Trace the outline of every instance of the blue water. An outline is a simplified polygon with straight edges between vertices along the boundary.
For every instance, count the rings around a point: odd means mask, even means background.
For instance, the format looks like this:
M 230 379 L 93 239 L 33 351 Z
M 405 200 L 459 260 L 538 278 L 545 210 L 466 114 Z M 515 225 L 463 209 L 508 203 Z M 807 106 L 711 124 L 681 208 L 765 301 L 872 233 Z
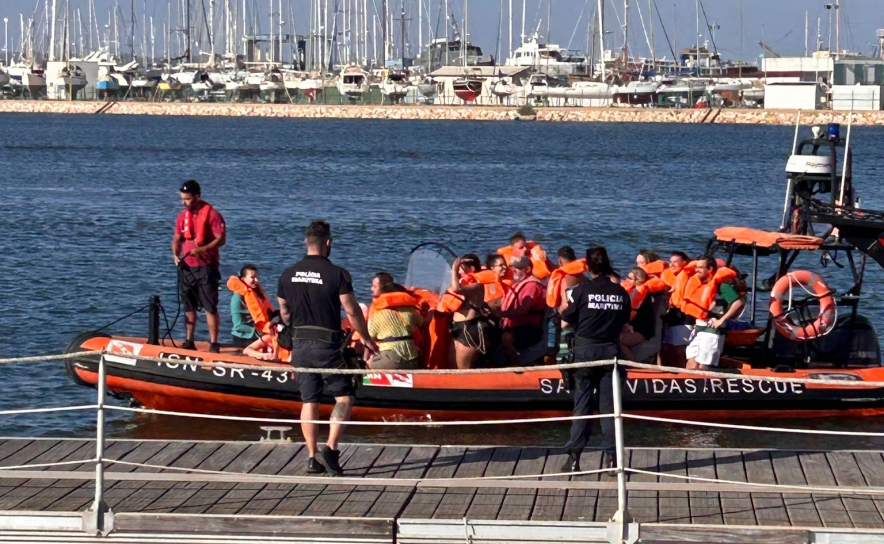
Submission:
M 459 252 L 488 253 L 520 229 L 551 251 L 567 243 L 580 251 L 592 243 L 606 245 L 618 266 L 630 267 L 639 248 L 700 254 L 714 229 L 729 224 L 777 228 L 782 207 L 785 162 L 792 143 L 791 127 L 636 124 L 446 122 L 32 115 L 0 115 L 0 261 L 3 275 L 0 308 L 0 358 L 61 352 L 78 332 L 99 327 L 143 305 L 151 294 L 160 294 L 168 312 L 175 314 L 175 273 L 170 246 L 174 218 L 180 209 L 177 188 L 184 178 L 197 178 L 203 185 L 203 197 L 221 211 L 228 225 L 228 241 L 222 252 L 222 274 L 233 274 L 246 262 L 256 263 L 271 292 L 282 269 L 303 255 L 302 227 L 316 217 L 333 223 L 334 260 L 352 272 L 360 298 L 367 301 L 371 276 L 382 269 L 402 278 L 410 249 L 423 241 L 443 241 Z M 94 391 L 73 385 L 57 362 L 0 366 L 0 409 L 94 403 Z M 530 429 L 353 431 L 365 439 L 446 443 L 560 443 L 566 429 L 561 425 Z M 255 438 L 256 425 L 212 424 L 152 416 L 116 415 L 110 427 L 119 436 L 181 438 Z M 627 430 L 630 443 L 654 445 L 713 445 L 753 447 L 793 444 L 795 439 L 773 435 L 630 424 Z M 884 189 L 875 176 L 884 166 L 884 129 L 855 128 L 855 181 L 868 208 L 884 209 Z M 0 417 L 0 435 L 87 435 L 94 426 L 91 415 L 76 413 Z M 865 312 L 880 324 L 884 315 L 880 268 L 873 264 L 867 274 Z M 878 419 L 845 421 L 817 420 L 794 425 L 884 431 Z M 145 335 L 146 317 L 140 314 L 113 327 L 112 332 Z M 870 439 L 851 441 L 853 447 L 881 445 Z M 222 294 L 223 319 L 229 319 Z

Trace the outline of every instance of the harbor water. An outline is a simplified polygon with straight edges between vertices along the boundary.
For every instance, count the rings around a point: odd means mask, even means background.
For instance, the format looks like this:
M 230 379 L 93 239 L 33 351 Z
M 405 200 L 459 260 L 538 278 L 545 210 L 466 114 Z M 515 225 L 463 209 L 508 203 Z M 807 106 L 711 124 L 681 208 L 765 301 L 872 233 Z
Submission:
M 618 268 L 629 268 L 640 248 L 701 254 L 715 227 L 733 225 L 777 228 L 782 211 L 786 162 L 794 135 L 789 127 L 656 124 L 577 124 L 261 119 L 256 118 L 29 115 L 7 114 L 0 117 L 0 260 L 3 272 L 0 323 L 0 358 L 62 352 L 77 333 L 100 327 L 144 305 L 151 294 L 160 294 L 170 320 L 176 315 L 175 272 L 170 245 L 174 218 L 180 209 L 177 188 L 184 178 L 200 180 L 204 198 L 224 214 L 229 238 L 222 252 L 222 276 L 234 275 L 247 261 L 258 265 L 267 290 L 274 292 L 279 273 L 303 254 L 302 228 L 316 217 L 333 223 L 334 260 L 352 271 L 359 299 L 368 301 L 371 276 L 382 269 L 403 278 L 410 249 L 424 241 L 442 241 L 458 252 L 492 252 L 519 229 L 551 251 L 567 243 L 581 251 L 591 244 L 606 245 Z M 884 447 L 884 439 L 796 436 L 627 422 L 627 445 L 830 448 Z M 74 385 L 58 362 L 0 366 L 0 410 L 94 403 L 94 390 Z M 353 439 L 404 443 L 558 445 L 565 441 L 567 424 L 519 427 L 351 429 Z M 118 438 L 255 439 L 258 425 L 115 413 L 109 428 Z M 876 179 L 884 164 L 884 129 L 859 126 L 852 134 L 855 182 L 867 208 L 884 209 L 884 187 Z M 39 415 L 0 416 L 2 436 L 88 436 L 94 429 L 94 418 L 88 411 Z M 785 427 L 884 432 L 884 420 L 835 418 L 777 422 Z M 864 286 L 864 311 L 881 331 L 884 326 L 881 268 L 871 262 Z M 110 327 L 110 332 L 144 336 L 148 320 L 143 312 Z M 223 323 L 229 323 L 229 292 L 221 294 Z M 844 274 L 831 265 L 831 275 Z

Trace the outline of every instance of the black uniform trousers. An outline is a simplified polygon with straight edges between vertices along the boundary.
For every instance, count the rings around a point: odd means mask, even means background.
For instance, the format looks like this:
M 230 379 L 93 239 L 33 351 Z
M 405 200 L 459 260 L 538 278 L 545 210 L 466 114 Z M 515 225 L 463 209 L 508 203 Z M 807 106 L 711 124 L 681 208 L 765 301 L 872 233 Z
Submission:
M 572 391 L 574 402 L 572 416 L 583 416 L 592 414 L 595 408 L 601 414 L 612 414 L 614 410 L 612 381 L 613 377 L 613 366 L 605 366 L 574 370 Z M 578 345 L 574 347 L 575 361 L 581 362 L 612 359 L 620 355 L 619 345 L 611 343 Z M 582 419 L 572 421 L 569 441 L 565 447 L 565 451 L 579 456 L 585 448 L 591 436 L 593 420 Z M 612 417 L 600 419 L 602 434 L 602 449 L 613 456 L 615 451 L 614 421 Z M 625 379 L 625 369 L 618 367 L 622 384 Z

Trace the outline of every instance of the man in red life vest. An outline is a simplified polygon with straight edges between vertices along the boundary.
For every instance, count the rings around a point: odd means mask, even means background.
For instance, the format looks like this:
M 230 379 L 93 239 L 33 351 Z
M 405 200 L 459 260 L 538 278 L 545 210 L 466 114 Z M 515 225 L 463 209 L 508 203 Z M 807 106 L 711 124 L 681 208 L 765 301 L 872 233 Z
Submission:
M 220 259 L 219 248 L 226 243 L 226 228 L 223 216 L 209 204 L 201 199 L 201 188 L 196 180 L 187 180 L 181 186 L 180 195 L 184 210 L 177 216 L 172 243 L 173 258 L 178 270 L 179 289 L 185 306 L 185 316 L 186 338 L 182 348 L 195 350 L 194 339 L 198 308 L 205 309 L 210 339 L 210 352 L 217 353 L 219 349 L 218 338 L 219 325 L 218 302 L 219 283 L 221 278 L 219 269 Z

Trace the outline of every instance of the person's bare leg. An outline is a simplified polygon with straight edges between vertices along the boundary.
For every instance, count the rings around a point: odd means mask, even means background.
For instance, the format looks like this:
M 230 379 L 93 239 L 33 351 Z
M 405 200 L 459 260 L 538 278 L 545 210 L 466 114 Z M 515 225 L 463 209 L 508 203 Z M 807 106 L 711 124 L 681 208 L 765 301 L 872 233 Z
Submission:
M 336 402 L 329 420 L 335 422 L 344 422 L 349 421 L 352 413 L 353 400 L 353 396 L 334 397 Z M 338 443 L 343 431 L 344 425 L 340 423 L 331 423 L 329 433 L 327 444 L 330 449 L 334 450 L 338 450 Z
M 193 341 L 195 336 L 195 329 L 197 317 L 196 311 L 185 311 L 185 319 L 186 339 Z
M 687 360 L 686 366 L 685 368 L 689 370 L 696 370 L 700 368 L 700 366 L 696 359 L 691 358 Z
M 317 433 L 317 425 L 312 423 L 301 423 L 301 428 L 309 454 L 310 459 L 314 457 L 316 453 Z M 301 420 L 318 420 L 319 414 L 319 407 L 318 403 L 303 403 L 301 411 Z
M 472 369 L 480 354 L 478 350 L 469 347 L 459 343 L 460 342 L 454 342 L 455 350 L 455 362 L 458 369 Z
M 209 332 L 210 342 L 213 343 L 218 343 L 219 326 L 220 318 L 218 312 L 212 313 L 206 312 L 207 323 Z

